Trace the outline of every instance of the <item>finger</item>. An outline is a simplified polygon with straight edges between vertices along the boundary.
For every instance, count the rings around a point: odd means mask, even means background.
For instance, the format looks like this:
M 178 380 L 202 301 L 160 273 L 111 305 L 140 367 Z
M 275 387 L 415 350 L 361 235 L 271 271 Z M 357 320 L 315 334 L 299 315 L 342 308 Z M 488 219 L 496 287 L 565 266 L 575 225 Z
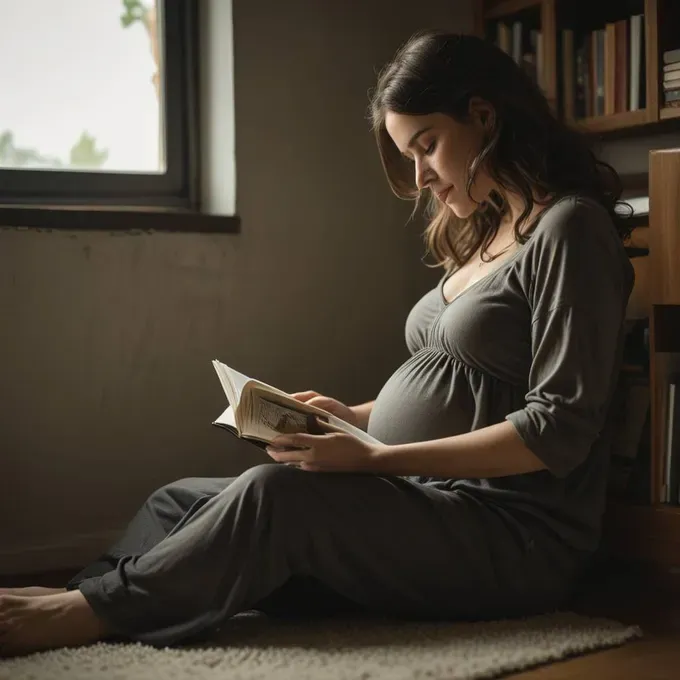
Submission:
M 266 448 L 267 454 L 274 460 L 280 463 L 295 464 L 299 465 L 310 460 L 311 456 L 308 449 L 293 451 L 288 451 L 275 448 L 270 446 Z
M 307 390 L 309 391 L 304 391 L 292 393 L 291 392 L 290 396 L 297 400 L 301 401 L 306 402 L 313 398 L 321 396 L 318 392 Z
M 300 432 L 298 433 L 293 433 L 280 435 L 273 439 L 270 443 L 272 447 L 277 448 L 296 447 L 302 449 L 307 449 L 312 447 L 318 443 L 319 439 L 326 435 L 317 435 Z
M 319 395 L 311 398 L 307 402 L 308 404 L 320 407 L 320 408 L 324 408 L 324 406 L 332 404 L 335 400 L 331 399 L 331 398 Z

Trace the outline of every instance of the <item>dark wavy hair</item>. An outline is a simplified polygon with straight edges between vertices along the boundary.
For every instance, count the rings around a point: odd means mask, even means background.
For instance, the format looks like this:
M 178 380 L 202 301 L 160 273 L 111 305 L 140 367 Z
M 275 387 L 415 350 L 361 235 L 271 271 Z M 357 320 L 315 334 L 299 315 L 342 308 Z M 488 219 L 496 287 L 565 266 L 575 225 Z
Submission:
M 461 220 L 431 195 L 427 213 L 430 220 L 424 234 L 427 249 L 436 259 L 434 267 L 443 266 L 448 270 L 463 265 L 480 247 L 483 257 L 508 207 L 505 192 L 520 194 L 525 206 L 515 226 L 515 236 L 520 243 L 525 243 L 535 223 L 520 231 L 534 207 L 534 196 L 539 201 L 576 194 L 594 199 L 608 211 L 622 240 L 630 234 L 626 213 L 620 209 L 621 183 L 615 169 L 595 157 L 586 134 L 558 120 L 538 85 L 510 56 L 490 42 L 475 36 L 430 30 L 417 33 L 408 40 L 379 74 L 377 85 L 371 93 L 370 119 L 384 169 L 393 192 L 402 199 L 417 199 L 416 210 L 423 196 L 415 185 L 412 166 L 406 162 L 387 132 L 385 125 L 385 112 L 413 115 L 444 113 L 462 123 L 468 121 L 470 100 L 477 96 L 493 107 L 495 113 L 491 128 L 467 171 L 466 188 L 468 197 L 477 173 L 482 165 L 498 187 L 467 220 Z

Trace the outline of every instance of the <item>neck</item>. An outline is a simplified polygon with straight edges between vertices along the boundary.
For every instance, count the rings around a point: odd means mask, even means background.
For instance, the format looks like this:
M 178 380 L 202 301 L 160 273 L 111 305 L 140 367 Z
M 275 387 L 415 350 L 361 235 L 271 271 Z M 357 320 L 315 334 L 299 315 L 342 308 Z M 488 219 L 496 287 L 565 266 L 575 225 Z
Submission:
M 520 194 L 507 192 L 506 199 L 508 206 L 508 211 L 501 222 L 509 228 L 514 228 L 525 208 L 524 198 Z M 549 200 L 545 199 L 540 202 L 534 193 L 533 199 L 534 203 L 527 218 L 527 222 L 530 222 L 544 207 Z M 525 222 L 524 228 L 528 224 Z

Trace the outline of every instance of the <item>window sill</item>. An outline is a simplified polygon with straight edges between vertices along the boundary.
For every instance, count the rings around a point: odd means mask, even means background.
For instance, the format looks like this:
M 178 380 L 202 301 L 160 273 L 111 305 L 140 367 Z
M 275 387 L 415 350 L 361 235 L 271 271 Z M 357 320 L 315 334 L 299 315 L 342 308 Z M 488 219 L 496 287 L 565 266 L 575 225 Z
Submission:
M 239 216 L 214 215 L 174 209 L 150 208 L 123 208 L 104 206 L 24 206 L 0 205 L 0 227 L 31 228 L 53 230 L 78 231 L 102 231 L 129 232 L 150 231 L 184 233 L 240 233 L 240 220 Z

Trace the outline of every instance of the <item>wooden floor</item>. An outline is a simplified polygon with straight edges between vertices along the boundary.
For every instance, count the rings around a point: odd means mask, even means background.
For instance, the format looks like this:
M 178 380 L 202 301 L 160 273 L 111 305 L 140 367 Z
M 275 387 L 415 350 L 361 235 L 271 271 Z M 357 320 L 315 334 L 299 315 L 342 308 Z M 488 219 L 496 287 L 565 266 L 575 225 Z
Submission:
M 643 568 L 630 566 L 626 568 L 609 569 L 593 579 L 579 596 L 571 609 L 583 614 L 612 618 L 628 624 L 642 626 L 644 637 L 619 647 L 578 657 L 517 674 L 506 676 L 506 680 L 680 680 L 680 572 L 651 573 Z M 57 587 L 62 586 L 73 572 L 29 576 L 1 577 L 3 587 L 13 587 L 36 584 Z
M 610 571 L 594 580 L 578 598 L 572 609 L 585 615 L 606 617 L 643 628 L 644 637 L 615 648 L 544 666 L 533 670 L 507 676 L 508 680 L 680 680 L 680 573 L 650 571 L 644 568 L 631 566 L 616 573 Z

